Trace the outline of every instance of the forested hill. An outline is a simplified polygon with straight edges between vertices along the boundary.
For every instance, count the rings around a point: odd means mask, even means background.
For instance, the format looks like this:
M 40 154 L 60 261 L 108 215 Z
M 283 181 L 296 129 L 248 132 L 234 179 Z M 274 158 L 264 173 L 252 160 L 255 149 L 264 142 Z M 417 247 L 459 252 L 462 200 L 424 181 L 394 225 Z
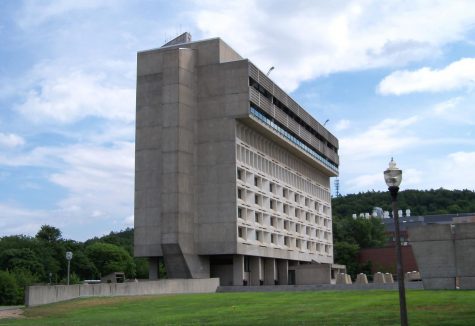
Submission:
M 398 207 L 403 210 L 410 209 L 413 216 L 418 215 L 430 215 L 456 213 L 470 213 L 475 212 L 475 192 L 468 190 L 454 190 L 439 189 L 435 190 L 406 190 L 399 192 L 398 199 Z M 354 213 L 358 214 L 361 213 L 372 212 L 373 207 L 380 207 L 386 211 L 390 211 L 391 200 L 389 192 L 377 192 L 373 191 L 371 192 L 361 193 L 332 198 L 332 209 L 334 217 L 351 217 Z

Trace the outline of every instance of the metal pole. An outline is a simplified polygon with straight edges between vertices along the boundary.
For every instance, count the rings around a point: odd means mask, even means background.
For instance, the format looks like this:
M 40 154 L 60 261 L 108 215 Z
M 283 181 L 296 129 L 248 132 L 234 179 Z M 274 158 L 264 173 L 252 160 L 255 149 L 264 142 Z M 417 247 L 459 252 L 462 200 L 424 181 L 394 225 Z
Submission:
M 71 284 L 70 283 L 70 260 L 68 260 L 67 273 L 67 285 Z
M 408 324 L 406 304 L 405 289 L 404 279 L 402 258 L 401 247 L 400 235 L 399 220 L 397 206 L 397 198 L 399 187 L 391 186 L 389 189 L 391 195 L 392 201 L 393 216 L 394 220 L 396 243 L 397 267 L 397 273 L 399 293 L 400 315 L 401 326 L 407 326 Z

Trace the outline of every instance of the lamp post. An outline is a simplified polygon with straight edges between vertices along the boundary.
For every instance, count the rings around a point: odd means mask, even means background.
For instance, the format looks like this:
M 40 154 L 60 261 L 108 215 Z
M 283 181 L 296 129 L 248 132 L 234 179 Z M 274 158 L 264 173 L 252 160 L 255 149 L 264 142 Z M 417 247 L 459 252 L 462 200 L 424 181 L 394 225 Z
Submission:
M 401 326 L 407 326 L 408 324 L 406 304 L 404 280 L 401 247 L 399 223 L 397 204 L 397 197 L 399 189 L 399 186 L 402 180 L 402 171 L 396 167 L 396 163 L 392 157 L 388 168 L 384 172 L 384 178 L 392 198 L 392 206 L 395 231 L 396 244 L 397 266 L 397 273 L 399 293 L 400 315 Z
M 67 285 L 71 284 L 70 283 L 70 262 L 73 256 L 73 253 L 69 251 L 67 252 L 66 253 L 66 258 L 68 263 L 67 268 Z

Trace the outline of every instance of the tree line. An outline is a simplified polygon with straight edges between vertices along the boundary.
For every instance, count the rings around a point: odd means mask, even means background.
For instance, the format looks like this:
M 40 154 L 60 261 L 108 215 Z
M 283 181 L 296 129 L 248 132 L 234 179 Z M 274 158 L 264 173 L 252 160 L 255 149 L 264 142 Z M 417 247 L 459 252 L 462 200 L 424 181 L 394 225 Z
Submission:
M 23 302 L 25 286 L 40 283 L 65 284 L 67 276 L 67 262 L 65 257 L 67 250 L 72 252 L 70 284 L 78 283 L 82 280 L 97 279 L 110 273 L 119 271 L 124 272 L 127 278 L 148 278 L 148 261 L 144 258 L 133 258 L 133 228 L 118 232 L 112 232 L 108 235 L 99 238 L 95 237 L 84 242 L 63 239 L 61 232 L 58 228 L 44 224 L 34 237 L 19 235 L 7 236 L 0 238 L 0 304 L 18 304 Z

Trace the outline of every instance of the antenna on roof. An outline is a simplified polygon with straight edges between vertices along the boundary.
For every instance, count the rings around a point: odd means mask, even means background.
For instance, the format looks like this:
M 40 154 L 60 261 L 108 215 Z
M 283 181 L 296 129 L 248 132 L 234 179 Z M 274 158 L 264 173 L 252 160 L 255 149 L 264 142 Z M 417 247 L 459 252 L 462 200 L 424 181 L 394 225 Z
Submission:
M 324 123 L 323 126 L 325 126 L 330 120 L 331 119 L 327 119 Z
M 275 68 L 273 65 L 268 71 L 266 75 L 267 76 L 271 75 L 270 74 Z

